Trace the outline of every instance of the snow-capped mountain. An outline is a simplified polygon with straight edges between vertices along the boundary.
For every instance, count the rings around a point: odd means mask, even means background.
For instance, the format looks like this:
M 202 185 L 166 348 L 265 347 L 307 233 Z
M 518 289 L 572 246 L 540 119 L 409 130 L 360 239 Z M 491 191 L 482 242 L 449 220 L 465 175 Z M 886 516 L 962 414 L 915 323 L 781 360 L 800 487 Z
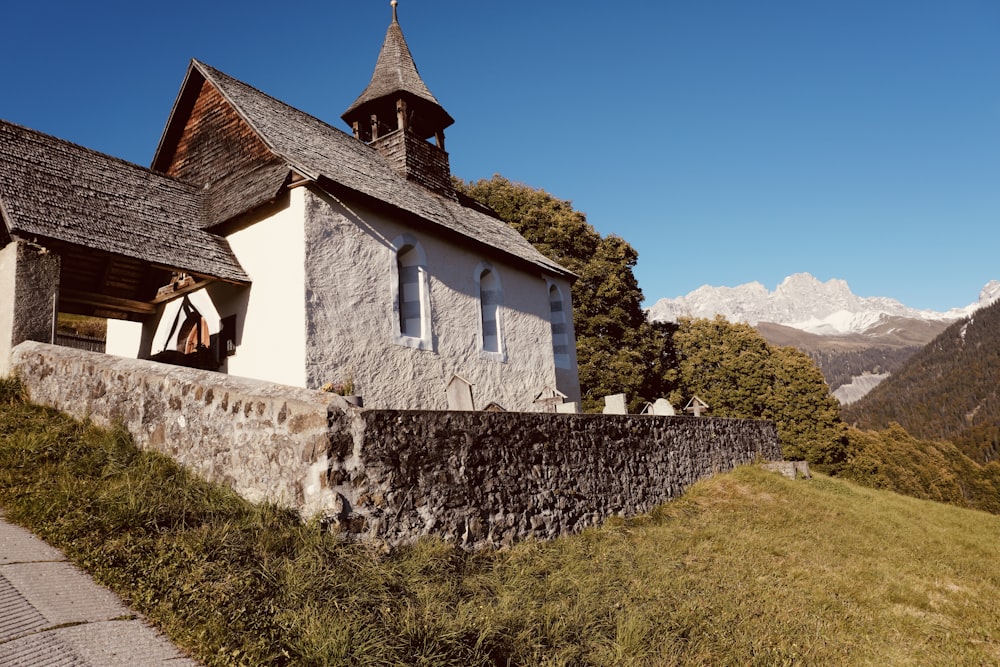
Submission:
M 859 297 L 852 293 L 846 281 L 835 279 L 821 282 L 809 273 L 799 273 L 788 277 L 772 292 L 757 281 L 734 287 L 703 286 L 686 295 L 672 299 L 661 299 L 646 311 L 650 319 L 656 321 L 674 321 L 683 316 L 711 318 L 718 314 L 733 322 L 745 322 L 754 326 L 762 322 L 774 323 L 821 335 L 837 335 L 866 332 L 893 318 L 938 321 L 953 321 L 969 315 L 979 308 L 1000 299 L 1000 281 L 991 281 L 982 290 L 978 301 L 967 306 L 943 312 L 910 308 L 894 299 L 885 297 Z

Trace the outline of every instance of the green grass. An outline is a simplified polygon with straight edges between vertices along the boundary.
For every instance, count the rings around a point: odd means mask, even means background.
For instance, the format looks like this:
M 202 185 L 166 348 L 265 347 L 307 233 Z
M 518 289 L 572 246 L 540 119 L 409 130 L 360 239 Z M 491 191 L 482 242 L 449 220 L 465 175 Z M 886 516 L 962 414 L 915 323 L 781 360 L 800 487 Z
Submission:
M 107 332 L 107 320 L 105 319 L 87 316 L 59 313 L 57 319 L 57 326 L 59 333 L 73 334 L 77 335 L 88 336 L 94 338 L 105 339 Z
M 793 481 L 749 467 L 695 485 L 684 497 L 634 521 L 614 520 L 599 529 L 547 543 L 523 543 L 502 552 L 463 553 L 433 538 L 390 554 L 343 542 L 281 509 L 248 504 L 225 489 L 196 480 L 163 457 L 135 450 L 126 434 L 99 430 L 18 400 L 16 383 L 0 380 L 0 501 L 9 519 L 33 529 L 122 596 L 198 659 L 209 665 L 984 665 L 1000 662 L 1000 517 L 858 486 L 831 478 Z

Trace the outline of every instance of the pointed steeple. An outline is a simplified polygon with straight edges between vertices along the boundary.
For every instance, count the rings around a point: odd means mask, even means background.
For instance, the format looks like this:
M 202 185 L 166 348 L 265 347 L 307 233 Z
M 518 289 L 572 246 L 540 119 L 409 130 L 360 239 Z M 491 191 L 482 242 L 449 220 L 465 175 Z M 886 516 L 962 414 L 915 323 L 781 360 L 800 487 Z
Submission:
M 393 15 L 370 82 L 366 89 L 342 115 L 343 120 L 353 127 L 356 137 L 369 143 L 388 133 L 401 129 L 412 133 L 424 140 L 434 137 L 439 148 L 444 149 L 444 129 L 455 122 L 437 100 L 420 77 L 398 21 L 396 0 L 392 0 Z

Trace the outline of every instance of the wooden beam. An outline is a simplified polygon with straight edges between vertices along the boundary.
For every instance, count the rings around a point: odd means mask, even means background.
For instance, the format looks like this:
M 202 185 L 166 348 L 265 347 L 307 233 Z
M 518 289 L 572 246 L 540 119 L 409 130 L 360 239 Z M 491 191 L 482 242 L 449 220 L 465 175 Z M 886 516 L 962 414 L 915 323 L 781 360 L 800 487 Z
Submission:
M 60 301 L 84 304 L 117 311 L 124 311 L 128 313 L 143 315 L 150 315 L 156 313 L 156 306 L 152 303 L 109 296 L 97 293 L 68 290 L 60 290 Z
M 151 303 L 158 304 L 197 290 L 209 285 L 213 281 L 206 279 L 197 280 L 188 274 L 185 279 L 160 288 Z

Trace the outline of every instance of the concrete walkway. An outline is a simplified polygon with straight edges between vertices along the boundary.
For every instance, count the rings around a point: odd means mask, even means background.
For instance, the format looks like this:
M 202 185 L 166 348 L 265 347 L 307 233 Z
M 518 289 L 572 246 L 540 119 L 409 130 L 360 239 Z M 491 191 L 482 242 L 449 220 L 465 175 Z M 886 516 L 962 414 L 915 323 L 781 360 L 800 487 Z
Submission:
M 144 666 L 197 667 L 198 663 L 189 659 L 112 593 L 94 583 L 90 577 L 68 562 L 65 556 L 26 530 L 7 522 L 0 510 L 0 666 L 127 667 Z

